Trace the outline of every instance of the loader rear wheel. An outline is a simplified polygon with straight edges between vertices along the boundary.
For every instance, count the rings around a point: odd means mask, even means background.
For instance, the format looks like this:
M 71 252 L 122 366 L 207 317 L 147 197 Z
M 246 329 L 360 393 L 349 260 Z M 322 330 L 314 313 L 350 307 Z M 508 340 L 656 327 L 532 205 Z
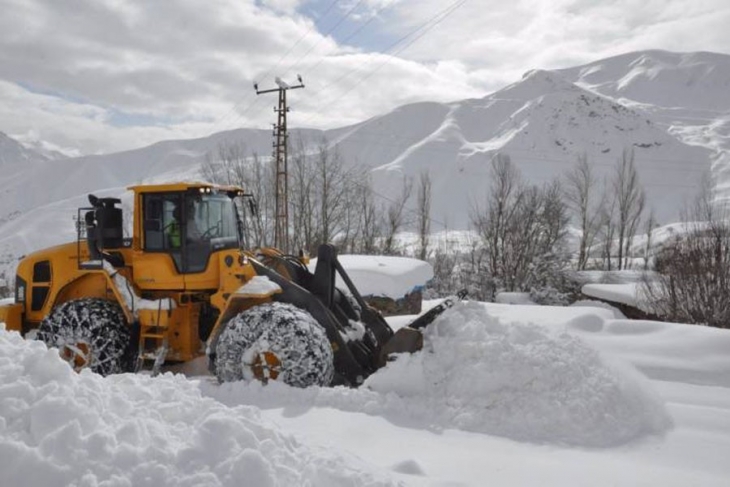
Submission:
M 215 348 L 215 374 L 220 382 L 258 379 L 265 383 L 269 380 L 278 380 L 295 387 L 322 386 L 329 385 L 334 375 L 333 352 L 325 331 L 309 313 L 288 303 L 273 302 L 256 306 L 241 313 L 226 323 L 218 338 Z
M 50 347 L 57 347 L 61 356 L 77 371 L 85 368 L 104 376 L 131 370 L 130 361 L 127 355 L 130 339 L 130 331 L 121 308 L 116 302 L 95 298 L 85 298 L 65 302 L 58 306 L 42 321 L 38 330 L 37 338 Z

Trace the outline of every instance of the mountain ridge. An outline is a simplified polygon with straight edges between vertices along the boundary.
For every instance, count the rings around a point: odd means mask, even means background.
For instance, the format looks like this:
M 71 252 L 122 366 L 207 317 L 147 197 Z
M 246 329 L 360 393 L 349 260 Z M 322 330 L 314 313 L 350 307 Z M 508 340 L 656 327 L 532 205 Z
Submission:
M 705 172 L 712 170 L 718 179 L 717 186 L 730 194 L 730 100 L 726 111 L 720 102 L 714 116 L 692 118 L 692 114 L 709 113 L 704 109 L 707 96 L 721 98 L 723 91 L 697 98 L 696 93 L 705 84 L 723 87 L 724 73 L 730 73 L 730 56 L 643 50 L 560 70 L 530 70 L 519 80 L 487 96 L 446 103 L 428 102 L 413 103 L 353 125 L 328 130 L 290 129 L 292 141 L 300 137 L 312 146 L 326 139 L 347 163 L 367 166 L 383 203 L 399 192 L 403 177 L 417 178 L 422 171 L 431 172 L 433 231 L 467 228 L 471 211 L 485 200 L 490 182 L 489 167 L 496 153 L 508 154 L 529 182 L 539 185 L 565 173 L 585 153 L 600 178 L 607 177 L 625 149 L 634 149 L 639 176 L 662 223 L 676 221 L 684 201 L 691 198 Z M 17 223 L 9 227 L 8 215 L 19 215 L 45 226 L 60 242 L 74 236 L 71 224 L 68 229 L 53 224 L 77 202 L 84 205 L 87 192 L 119 196 L 129 184 L 195 178 L 205 157 L 214 157 L 220 146 L 238 144 L 266 158 L 271 152 L 271 130 L 236 129 L 194 139 L 161 141 L 147 147 L 110 154 L 13 164 L 13 172 L 0 182 L 0 254 L 29 250 L 48 244 L 19 234 Z M 654 82 L 654 91 L 678 92 L 694 65 L 697 71 L 690 95 L 674 97 L 687 107 L 648 104 L 646 83 Z M 646 71 L 665 69 L 650 80 Z M 708 58 L 720 64 L 710 71 Z

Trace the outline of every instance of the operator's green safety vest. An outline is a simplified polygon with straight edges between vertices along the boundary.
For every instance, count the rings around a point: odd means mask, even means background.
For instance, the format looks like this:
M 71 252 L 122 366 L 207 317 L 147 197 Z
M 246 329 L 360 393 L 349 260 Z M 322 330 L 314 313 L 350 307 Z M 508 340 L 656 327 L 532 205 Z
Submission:
M 172 221 L 168 226 L 168 230 L 167 234 L 171 248 L 180 248 L 181 244 L 181 239 L 180 226 L 177 221 Z

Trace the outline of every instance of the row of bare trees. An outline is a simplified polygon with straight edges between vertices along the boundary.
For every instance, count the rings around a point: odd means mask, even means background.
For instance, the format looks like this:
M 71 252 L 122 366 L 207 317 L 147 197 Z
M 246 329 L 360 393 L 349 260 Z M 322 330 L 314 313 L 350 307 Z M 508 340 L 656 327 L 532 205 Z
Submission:
M 632 151 L 625 151 L 614 167 L 611 177 L 600 182 L 586 156 L 582 156 L 567 174 L 543 186 L 526 184 L 508 155 L 499 154 L 493 159 L 489 178 L 491 186 L 487 200 L 480 205 L 475 203 L 469 218 L 477 237 L 461 255 L 448 255 L 448 251 L 437 250 L 434 266 L 437 277 L 436 285 L 442 294 L 448 288 L 465 287 L 478 299 L 491 300 L 498 291 L 531 292 L 535 300 L 557 304 L 566 301 L 579 290 L 579 284 L 570 278 L 568 270 L 584 270 L 588 268 L 623 269 L 631 264 L 630 253 L 634 237 L 645 210 L 646 199 L 638 177 Z M 571 220 L 578 230 L 577 251 L 568 250 L 568 231 Z
M 475 292 L 487 300 L 497 290 L 520 291 L 557 285 L 572 261 L 578 271 L 597 264 L 609 269 L 626 267 L 633 237 L 644 211 L 645 197 L 639 182 L 632 152 L 626 151 L 617 163 L 611 181 L 599 182 L 585 156 L 561 179 L 540 187 L 526 184 L 508 155 L 499 154 L 492 160 L 491 187 L 488 200 L 472 209 L 471 223 L 478 236 L 468 256 L 462 256 L 454 265 L 444 266 L 447 251 L 432 248 L 430 215 L 432 182 L 428 173 L 421 174 L 418 182 L 404 178 L 398 197 L 386 199 L 374 190 L 366 171 L 344 161 L 337 149 L 324 140 L 309 149 L 300 140 L 289 152 L 289 207 L 291 238 L 287 248 L 315 252 L 320 243 L 333 242 L 344 252 L 396 254 L 401 252 L 397 236 L 406 226 L 417 229 L 418 243 L 413 256 L 432 262 L 436 268 L 452 274 L 442 280 L 453 281 L 460 272 L 477 284 Z M 206 159 L 202 169 L 204 178 L 216 182 L 242 185 L 258 196 L 259 212 L 249 216 L 250 246 L 263 246 L 272 244 L 274 228 L 274 167 L 238 144 L 221 147 Z M 577 224 L 580 234 L 576 258 L 568 254 L 566 238 L 570 219 Z M 406 207 L 409 200 L 415 200 L 415 209 Z M 596 248 L 601 250 L 600 259 L 596 259 Z
M 652 314 L 668 321 L 683 323 L 701 324 L 730 329 L 730 214 L 726 205 L 716 202 L 708 179 L 700 195 L 684 216 L 684 231 L 661 246 L 655 257 L 654 273 L 645 277 L 642 288 L 644 305 Z
M 418 244 L 412 254 L 433 264 L 435 276 L 432 288 L 442 296 L 466 287 L 474 299 L 492 300 L 497 291 L 529 291 L 536 301 L 552 304 L 564 303 L 579 291 L 579 284 L 570 278 L 570 270 L 600 269 L 619 270 L 631 267 L 634 237 L 643 222 L 645 265 L 652 245 L 653 213 L 646 217 L 646 196 L 638 178 L 633 151 L 624 151 L 607 178 L 600 180 L 586 156 L 579 157 L 575 165 L 562 177 L 542 186 L 526 184 L 507 154 L 493 158 L 490 177 L 491 190 L 486 200 L 473 206 L 470 218 L 475 235 L 465 250 L 457 251 L 432 244 L 430 215 L 432 182 L 427 172 L 415 182 L 405 178 L 398 197 L 386 199 L 374 190 L 366 172 L 344 162 L 336 148 L 323 141 L 311 150 L 299 143 L 291 150 L 289 192 L 291 236 L 290 249 L 303 249 L 313 253 L 321 242 L 334 242 L 343 252 L 400 254 L 397 234 L 407 226 L 417 230 Z M 727 212 L 718 212 L 708 184 L 697 203 L 685 217 L 687 230 L 655 253 L 655 271 L 643 286 L 645 303 L 656 316 L 672 321 L 707 324 L 722 327 L 730 327 L 730 226 Z M 271 164 L 237 145 L 223 146 L 202 165 L 203 177 L 215 182 L 242 185 L 258 196 L 259 211 L 248 220 L 251 247 L 272 244 L 274 227 L 274 170 Z M 570 221 L 577 230 L 576 250 L 568 251 L 568 230 Z M 409 200 L 415 201 L 415 209 L 406 207 Z
M 492 163 L 492 186 L 485 207 L 476 207 L 471 213 L 471 222 L 479 237 L 479 251 L 484 255 L 479 260 L 483 271 L 494 278 L 496 288 L 507 291 L 528 291 L 533 288 L 548 286 L 549 280 L 568 266 L 569 258 L 565 242 L 569 219 L 567 206 L 564 202 L 561 185 L 559 181 L 540 187 L 524 183 L 519 172 L 508 156 L 498 155 Z
M 413 218 L 406 205 L 412 194 L 414 182 L 404 178 L 401 190 L 397 196 L 385 199 L 373 189 L 368 173 L 360 167 L 345 163 L 336 146 L 330 146 L 325 139 L 314 147 L 307 147 L 300 140 L 290 149 L 288 186 L 290 241 L 284 247 L 290 250 L 304 250 L 313 254 L 321 243 L 335 243 L 342 252 L 395 254 L 400 252 L 397 236 Z M 208 155 L 202 166 L 202 177 L 212 182 L 241 185 L 257 196 L 258 212 L 247 216 L 251 247 L 264 246 L 273 244 L 275 201 L 275 170 L 272 164 L 255 154 L 248 154 L 245 147 L 240 145 L 219 146 L 217 152 Z M 423 207 L 430 208 L 430 178 L 424 173 L 419 182 L 417 199 Z M 430 231 L 428 217 L 417 219 L 421 229 L 421 255 L 426 256 Z M 418 215 L 428 215 L 427 209 Z
M 630 260 L 633 241 L 646 210 L 646 197 L 636 169 L 633 151 L 625 150 L 613 169 L 613 173 L 610 179 L 599 181 L 586 156 L 581 156 L 565 178 L 565 197 L 571 210 L 579 231 L 579 237 L 576 264 L 576 270 L 584 270 L 590 265 L 597 266 L 599 262 L 595 259 L 598 248 L 600 249 L 600 265 L 607 270 L 628 268 L 631 264 Z M 647 221 L 650 229 L 655 223 L 652 213 Z

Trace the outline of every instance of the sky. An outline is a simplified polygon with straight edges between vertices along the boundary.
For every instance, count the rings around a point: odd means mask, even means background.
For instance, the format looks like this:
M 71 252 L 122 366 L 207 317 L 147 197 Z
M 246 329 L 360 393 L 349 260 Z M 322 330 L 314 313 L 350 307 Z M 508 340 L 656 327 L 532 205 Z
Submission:
M 730 3 L 723 0 L 418 0 L 179 0 L 0 0 L 0 131 L 24 142 L 37 142 L 70 155 L 106 153 L 144 146 L 161 140 L 200 137 L 240 127 L 269 128 L 275 120 L 273 94 L 255 95 L 254 82 L 262 89 L 273 88 L 277 76 L 293 85 L 300 74 L 306 88 L 288 92 L 290 127 L 332 128 L 356 123 L 406 104 L 423 101 L 445 102 L 484 96 L 518 79 L 528 70 L 570 67 L 630 51 L 656 49 L 684 52 L 709 51 L 730 54 Z

